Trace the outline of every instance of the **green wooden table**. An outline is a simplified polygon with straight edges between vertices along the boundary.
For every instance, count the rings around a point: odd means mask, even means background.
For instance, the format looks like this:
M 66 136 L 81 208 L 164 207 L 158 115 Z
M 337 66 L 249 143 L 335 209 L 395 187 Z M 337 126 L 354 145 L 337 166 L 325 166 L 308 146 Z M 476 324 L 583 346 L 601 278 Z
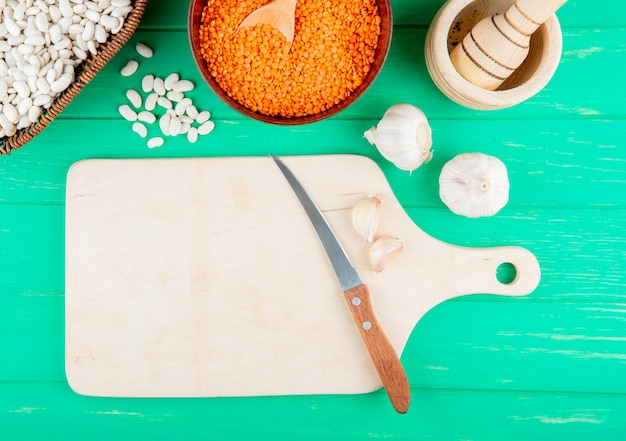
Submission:
M 192 60 L 186 39 L 186 1 L 150 0 L 142 25 L 131 41 L 45 132 L 21 149 L 0 158 L 0 434 L 3 440 L 62 439 L 267 439 L 302 440 L 372 438 L 454 440 L 621 440 L 626 438 L 626 186 L 626 2 L 571 0 L 557 13 L 563 28 L 563 57 L 552 81 L 537 96 L 513 108 L 492 112 L 471 111 L 450 101 L 435 87 L 426 70 L 423 49 L 427 27 L 443 0 L 393 0 L 394 34 L 389 59 L 374 85 L 356 104 L 334 118 L 307 126 L 277 127 L 245 119 L 220 102 L 202 82 Z M 383 391 L 363 395 L 196 399 L 131 399 L 82 397 L 70 390 L 64 372 L 64 181 L 70 164 L 85 158 L 128 158 L 265 155 L 271 151 L 277 155 L 351 153 L 371 157 L 380 165 L 406 211 L 424 231 L 447 242 L 470 246 L 521 245 L 536 254 L 542 267 L 542 283 L 531 296 L 516 298 L 476 295 L 446 302 L 428 313 L 416 326 L 401 357 L 412 385 L 413 401 L 408 415 L 395 414 Z M 217 129 L 194 146 L 182 138 L 169 139 L 162 148 L 148 150 L 116 111 L 128 87 L 137 87 L 143 73 L 165 75 L 175 70 L 198 85 L 191 95 L 199 108 L 211 110 Z M 511 185 L 510 203 L 493 218 L 469 219 L 454 215 L 439 201 L 437 179 L 443 164 L 458 153 L 478 151 L 500 157 L 509 169 Z M 435 153 L 432 161 L 410 175 L 385 161 L 361 136 L 390 105 L 406 101 L 423 109 L 432 123 Z M 142 61 L 139 74 L 127 80 L 119 75 L 120 68 L 132 57 L 137 40 L 155 48 L 155 57 Z

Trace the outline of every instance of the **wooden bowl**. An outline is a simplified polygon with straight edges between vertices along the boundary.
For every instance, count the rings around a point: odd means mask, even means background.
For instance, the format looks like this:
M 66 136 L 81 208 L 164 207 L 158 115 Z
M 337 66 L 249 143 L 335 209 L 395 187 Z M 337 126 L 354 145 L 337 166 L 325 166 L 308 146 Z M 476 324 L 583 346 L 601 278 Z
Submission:
M 450 59 L 450 53 L 455 45 L 461 42 L 465 36 L 480 19 L 498 13 L 503 13 L 513 4 L 515 0 L 449 0 L 437 13 L 427 33 L 425 49 L 426 63 L 429 74 L 439 89 L 452 100 L 466 107 L 481 110 L 494 110 L 513 106 L 533 96 L 546 86 L 555 72 L 560 61 L 562 46 L 562 34 L 558 20 L 554 14 L 532 35 L 529 55 L 522 65 L 495 91 L 483 89 L 469 82 L 458 73 Z
M 312 123 L 331 117 L 339 113 L 355 102 L 373 83 L 383 66 L 390 48 L 392 33 L 392 14 L 389 0 L 376 0 L 381 20 L 381 28 L 374 62 L 363 81 L 346 99 L 323 111 L 315 114 L 297 117 L 291 117 L 271 116 L 252 111 L 227 95 L 210 73 L 200 50 L 199 31 L 203 8 L 207 0 L 191 0 L 188 17 L 188 28 L 190 44 L 194 60 L 203 78 L 213 92 L 224 102 L 238 112 L 253 119 L 268 123 L 280 125 L 296 125 Z

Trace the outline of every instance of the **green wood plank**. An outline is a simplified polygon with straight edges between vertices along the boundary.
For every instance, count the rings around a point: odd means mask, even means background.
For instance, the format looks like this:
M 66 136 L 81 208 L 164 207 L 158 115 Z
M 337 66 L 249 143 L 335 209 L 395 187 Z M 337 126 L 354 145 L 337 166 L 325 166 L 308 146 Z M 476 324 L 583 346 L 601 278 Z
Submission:
M 0 425 L 12 441 L 39 439 L 56 440 L 88 438 L 92 440 L 128 439 L 175 440 L 181 441 L 202 439 L 229 440 L 269 439 L 276 440 L 354 440 L 369 439 L 414 440 L 461 440 L 508 441 L 579 439 L 601 439 L 605 441 L 621 441 L 626 430 L 626 398 L 622 395 L 591 395 L 564 393 L 503 392 L 413 389 L 413 405 L 406 415 L 394 414 L 383 392 L 354 396 L 316 396 L 294 397 L 174 400 L 112 399 L 98 399 L 76 396 L 65 385 L 57 383 L 0 384 Z
M 401 203 L 407 206 L 443 207 L 438 195 L 438 177 L 444 163 L 458 153 L 478 151 L 499 157 L 507 166 L 511 180 L 510 208 L 551 206 L 572 207 L 626 207 L 626 151 L 620 144 L 626 128 L 626 119 L 616 121 L 594 120 L 542 120 L 533 124 L 517 120 L 432 120 L 434 157 L 432 161 L 411 174 L 401 171 L 381 157 L 363 137 L 364 133 L 376 120 L 356 121 L 328 120 L 306 127 L 275 127 L 249 120 L 231 121 L 216 121 L 216 130 L 193 146 L 184 137 L 168 138 L 165 147 L 152 150 L 147 148 L 144 141 L 130 130 L 130 124 L 122 120 L 58 120 L 26 146 L 10 155 L 0 156 L 0 203 L 64 203 L 65 174 L 71 164 L 84 158 L 103 157 L 160 157 L 266 155 L 270 152 L 283 155 L 349 153 L 373 157 L 381 167 Z M 157 134 L 159 128 L 153 127 L 151 133 Z
M 468 109 L 449 100 L 437 89 L 426 69 L 424 54 L 425 28 L 399 28 L 395 32 L 390 53 L 382 72 L 372 86 L 356 103 L 334 118 L 339 119 L 365 119 L 378 118 L 389 106 L 401 102 L 409 102 L 422 108 L 431 119 L 469 118 L 484 119 L 528 118 L 532 119 L 549 117 L 576 118 L 617 116 L 624 117 L 626 105 L 626 83 L 622 79 L 621 69 L 602 69 L 601 66 L 609 66 L 625 52 L 626 28 L 615 28 L 585 28 L 567 29 L 564 36 L 564 46 L 562 59 L 555 75 L 548 85 L 535 96 L 525 102 L 511 108 L 488 112 Z M 199 108 L 210 110 L 217 119 L 240 120 L 245 118 L 220 102 L 203 81 L 193 61 L 185 32 L 138 31 L 131 40 L 65 110 L 58 118 L 83 118 L 88 117 L 121 118 L 117 112 L 118 105 L 126 102 L 125 91 L 129 88 L 140 89 L 141 79 L 147 72 L 163 77 L 174 71 L 197 84 L 197 89 L 190 95 Z M 154 48 L 156 54 L 150 59 L 140 59 L 134 48 L 136 41 L 143 41 Z M 140 71 L 127 79 L 118 73 L 130 58 L 140 61 Z
M 623 1 L 617 0 L 602 1 L 603 8 L 598 8 L 596 3 L 590 0 L 570 0 L 558 10 L 557 15 L 562 26 L 620 26 L 626 24 L 626 7 Z M 141 24 L 141 28 L 174 29 L 185 29 L 189 1 L 149 0 L 149 4 Z M 396 26 L 428 26 L 437 12 L 445 2 L 444 0 L 391 0 L 394 22 Z
M 0 206 L 0 216 L 3 220 L 3 224 L 0 228 L 0 260 L 5 268 L 0 273 L 0 296 L 7 293 L 20 293 L 26 295 L 57 295 L 64 292 L 64 207 L 56 205 L 14 205 Z

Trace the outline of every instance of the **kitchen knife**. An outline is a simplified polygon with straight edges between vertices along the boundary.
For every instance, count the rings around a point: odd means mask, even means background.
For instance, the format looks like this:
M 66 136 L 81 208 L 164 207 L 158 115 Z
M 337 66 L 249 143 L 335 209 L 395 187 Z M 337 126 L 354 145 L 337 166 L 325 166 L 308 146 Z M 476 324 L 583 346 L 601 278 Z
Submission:
M 276 163 L 299 200 L 311 222 L 326 252 L 346 299 L 347 303 L 383 385 L 395 410 L 400 413 L 406 413 L 410 403 L 410 388 L 406 374 L 396 352 L 378 322 L 371 305 L 369 290 L 363 282 L 336 238 L 322 213 L 297 179 L 281 160 L 273 154 L 269 155 Z

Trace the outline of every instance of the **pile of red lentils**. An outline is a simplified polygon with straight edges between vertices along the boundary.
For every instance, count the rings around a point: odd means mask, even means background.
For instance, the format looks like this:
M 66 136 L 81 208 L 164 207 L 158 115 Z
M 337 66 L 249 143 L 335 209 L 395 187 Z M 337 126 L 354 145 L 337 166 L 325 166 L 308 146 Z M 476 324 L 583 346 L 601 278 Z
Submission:
M 203 57 L 212 75 L 226 94 L 250 110 L 269 116 L 294 117 L 316 114 L 333 106 L 345 99 L 362 83 L 373 63 L 379 35 L 381 21 L 375 0 L 301 0 L 297 2 L 294 40 L 291 46 L 279 31 L 265 24 L 238 30 L 239 24 L 252 12 L 269 0 L 207 0 L 203 12 L 200 35 Z

